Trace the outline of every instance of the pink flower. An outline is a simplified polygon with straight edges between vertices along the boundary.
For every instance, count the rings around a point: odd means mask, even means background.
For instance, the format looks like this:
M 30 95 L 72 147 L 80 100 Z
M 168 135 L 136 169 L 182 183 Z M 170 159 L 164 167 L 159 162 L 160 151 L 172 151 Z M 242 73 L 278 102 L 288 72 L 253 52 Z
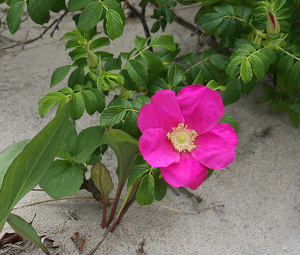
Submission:
M 139 114 L 137 122 L 142 134 L 139 141 L 139 148 L 142 155 L 149 165 L 156 168 L 160 167 L 161 173 L 167 183 L 175 187 L 185 186 L 194 190 L 202 184 L 208 173 L 208 168 L 217 169 L 221 169 L 233 162 L 235 155 L 234 151 L 238 142 L 237 136 L 233 128 L 228 124 L 218 124 L 224 113 L 224 108 L 221 97 L 218 92 L 212 90 L 202 85 L 191 85 L 179 90 L 177 97 L 174 92 L 169 90 L 161 90 L 155 93 L 151 99 L 150 104 L 143 106 Z

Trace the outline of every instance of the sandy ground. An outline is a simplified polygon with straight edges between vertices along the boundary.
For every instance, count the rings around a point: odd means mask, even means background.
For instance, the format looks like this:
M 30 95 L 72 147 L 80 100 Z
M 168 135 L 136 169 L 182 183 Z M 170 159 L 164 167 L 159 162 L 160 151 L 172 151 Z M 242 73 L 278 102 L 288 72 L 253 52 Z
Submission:
M 215 172 L 212 177 L 192 193 L 204 199 L 199 205 L 195 198 L 190 197 L 178 190 L 176 194 L 169 189 L 166 197 L 160 202 L 144 207 L 134 204 L 127 213 L 113 234 L 109 234 L 95 254 L 137 254 L 141 242 L 145 239 L 144 254 L 260 254 L 265 255 L 300 254 L 300 233 L 299 222 L 300 218 L 299 179 L 299 129 L 293 127 L 285 113 L 269 114 L 268 104 L 255 104 L 256 98 L 263 94 L 260 83 L 250 97 L 243 96 L 238 103 L 226 107 L 226 113 L 234 117 L 239 123 L 239 143 L 237 148 L 235 161 L 225 169 Z M 66 65 L 71 62 L 65 50 L 65 41 L 60 42 L 59 38 L 66 32 L 75 28 L 70 15 L 67 15 L 52 38 L 47 34 L 41 40 L 26 46 L 23 51 L 17 48 L 0 54 L 0 151 L 21 140 L 32 138 L 53 118 L 55 111 L 50 111 L 42 120 L 38 114 L 38 102 L 47 92 L 59 90 L 66 82 L 49 90 L 52 72 L 59 66 Z M 93 199 L 84 198 L 58 201 L 20 208 L 12 211 L 29 221 L 37 214 L 32 226 L 39 232 L 52 237 L 60 248 L 50 249 L 52 254 L 79 254 L 78 247 L 70 240 L 73 233 L 78 232 L 87 239 L 82 254 L 87 254 L 101 238 L 104 232 L 100 226 L 102 212 L 99 203 Z M 124 35 L 112 43 L 107 49 L 115 54 L 131 51 L 135 35 L 144 36 L 142 27 L 138 20 L 133 20 L 125 26 Z M 189 36 L 191 32 L 174 23 L 167 26 L 166 33 L 171 33 L 182 48 L 181 55 L 198 50 L 197 38 Z M 0 35 L 17 40 L 24 40 L 26 35 L 31 38 L 39 35 L 43 28 L 27 21 L 13 37 L 6 31 Z M 44 200 L 49 198 L 45 193 L 32 191 L 23 198 L 17 206 Z M 86 114 L 77 124 L 78 132 L 86 127 L 99 124 L 99 115 L 90 116 Z M 161 207 L 163 205 L 187 212 L 195 212 L 207 207 L 214 201 L 224 205 L 198 214 L 189 215 Z M 110 150 L 103 161 L 117 180 L 114 173 L 117 163 L 113 154 Z M 198 8 L 177 10 L 177 13 L 191 21 Z M 41 250 L 36 248 L 20 254 L 44 254 Z M 0 36 L 1 47 L 13 44 Z M 11 231 L 10 227 L 6 224 L 0 235 Z M 89 196 L 88 192 L 80 191 L 75 196 Z M 61 234 L 61 226 L 66 222 Z

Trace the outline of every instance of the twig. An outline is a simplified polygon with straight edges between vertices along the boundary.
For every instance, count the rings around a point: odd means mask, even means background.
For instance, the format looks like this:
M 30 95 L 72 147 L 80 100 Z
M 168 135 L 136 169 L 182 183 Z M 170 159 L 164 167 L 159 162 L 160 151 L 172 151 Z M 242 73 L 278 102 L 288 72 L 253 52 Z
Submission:
M 60 232 L 61 234 L 66 223 L 66 220 L 65 220 L 60 230 Z
M 185 28 L 190 30 L 194 33 L 192 35 L 198 34 L 196 35 L 201 36 L 203 34 L 201 30 L 192 24 L 185 20 L 184 19 L 173 12 L 174 20 L 176 22 Z
M 58 29 L 58 26 L 61 21 L 63 18 L 68 12 L 67 8 L 66 10 L 65 8 L 65 12 L 58 18 L 53 21 L 38 37 L 28 40 L 24 42 L 20 42 L 10 46 L 0 49 L 0 52 L 5 50 L 8 49 L 23 45 L 22 46 L 23 49 L 25 46 L 26 45 L 36 41 L 42 38 L 47 32 L 49 30 L 56 24 L 56 25 L 50 35 L 52 37 L 55 30 Z

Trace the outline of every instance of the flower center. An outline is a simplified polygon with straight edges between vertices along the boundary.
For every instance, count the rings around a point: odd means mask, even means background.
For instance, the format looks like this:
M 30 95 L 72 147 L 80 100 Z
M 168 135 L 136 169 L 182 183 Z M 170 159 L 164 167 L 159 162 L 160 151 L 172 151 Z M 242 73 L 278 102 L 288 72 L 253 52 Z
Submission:
M 179 123 L 177 127 L 176 128 L 172 127 L 173 131 L 174 132 L 170 133 L 168 131 L 167 136 L 169 140 L 171 140 L 172 143 L 176 151 L 181 152 L 185 152 L 186 150 L 190 152 L 197 147 L 193 142 L 198 136 L 197 132 L 194 130 L 187 129 L 187 125 L 182 124 L 184 123 Z

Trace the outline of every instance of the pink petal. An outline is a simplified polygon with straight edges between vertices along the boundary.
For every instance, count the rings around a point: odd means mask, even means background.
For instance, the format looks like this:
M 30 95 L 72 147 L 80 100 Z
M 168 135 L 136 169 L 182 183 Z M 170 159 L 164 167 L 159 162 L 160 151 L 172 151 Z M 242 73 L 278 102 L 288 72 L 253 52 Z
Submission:
M 143 134 L 146 129 L 153 128 L 162 128 L 168 132 L 172 132 L 172 127 L 177 127 L 179 123 L 184 123 L 184 120 L 180 111 L 176 97 L 175 92 L 168 90 L 160 90 L 152 96 L 150 104 L 143 106 L 139 114 L 137 122 L 138 126 Z
M 222 99 L 219 93 L 208 88 L 202 85 L 191 85 L 185 87 L 179 91 L 177 97 L 180 109 L 183 116 L 185 120 L 185 124 L 187 124 L 189 129 L 195 130 L 198 134 L 206 132 L 212 128 L 217 125 L 224 113 L 224 108 Z
M 216 169 L 221 169 L 233 162 L 235 155 L 235 149 L 238 142 L 238 138 L 233 128 L 228 124 L 219 124 L 209 131 L 200 135 L 196 139 L 194 143 L 197 147 L 191 152 L 194 157 L 202 164 L 209 168 Z
M 150 166 L 155 167 L 165 167 L 175 162 L 179 162 L 180 158 L 180 153 L 175 151 L 173 144 L 169 141 L 167 137 L 167 133 L 164 129 L 158 128 L 151 128 L 146 130 L 145 130 L 140 138 L 139 143 L 139 148 L 143 158 L 147 161 Z
M 167 183 L 174 187 L 179 187 L 183 186 L 188 187 L 194 190 L 200 186 L 204 181 L 208 173 L 208 169 L 197 161 L 190 153 L 181 153 L 180 163 L 174 163 L 167 167 L 160 167 L 161 173 Z

